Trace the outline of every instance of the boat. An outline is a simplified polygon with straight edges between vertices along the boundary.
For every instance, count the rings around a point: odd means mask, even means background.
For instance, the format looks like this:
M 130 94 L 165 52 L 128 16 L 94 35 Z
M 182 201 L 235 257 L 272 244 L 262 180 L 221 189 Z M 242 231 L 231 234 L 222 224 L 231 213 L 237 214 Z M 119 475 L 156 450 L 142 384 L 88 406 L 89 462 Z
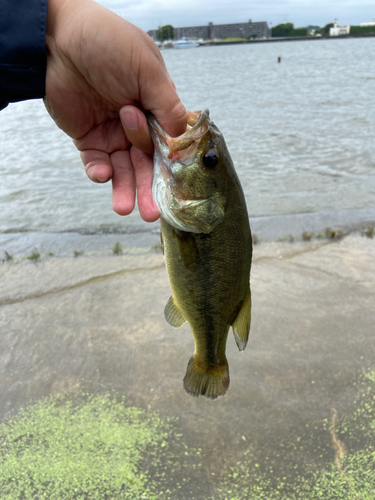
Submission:
M 174 48 L 179 49 L 192 48 L 200 46 L 198 45 L 200 44 L 196 41 L 192 40 L 188 40 L 184 37 L 174 42 Z

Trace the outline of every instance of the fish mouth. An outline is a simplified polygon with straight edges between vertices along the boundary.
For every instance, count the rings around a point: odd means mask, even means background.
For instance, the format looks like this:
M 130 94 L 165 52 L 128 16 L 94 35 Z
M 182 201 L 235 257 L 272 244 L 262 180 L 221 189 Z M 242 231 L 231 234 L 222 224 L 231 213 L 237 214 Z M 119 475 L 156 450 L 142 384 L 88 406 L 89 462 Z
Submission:
M 210 134 L 212 123 L 209 119 L 209 110 L 188 113 L 188 123 L 185 132 L 180 136 L 173 138 L 162 128 L 153 115 L 149 113 L 147 117 L 150 131 L 154 145 L 154 167 L 152 187 L 152 195 L 162 217 L 169 225 L 181 231 L 196 233 L 208 233 L 222 220 L 223 212 L 220 202 L 213 197 L 198 196 L 198 192 L 194 196 L 189 191 L 188 186 L 183 183 L 183 170 L 197 164 L 200 160 L 202 142 L 206 142 L 205 134 Z
M 150 112 L 147 116 L 150 130 L 153 141 L 156 148 L 164 157 L 170 157 L 170 155 L 186 149 L 194 143 L 200 140 L 207 131 L 209 126 L 209 110 L 207 109 L 202 112 L 200 111 L 191 112 L 187 111 L 188 118 L 186 131 L 181 135 L 175 138 L 168 135 Z

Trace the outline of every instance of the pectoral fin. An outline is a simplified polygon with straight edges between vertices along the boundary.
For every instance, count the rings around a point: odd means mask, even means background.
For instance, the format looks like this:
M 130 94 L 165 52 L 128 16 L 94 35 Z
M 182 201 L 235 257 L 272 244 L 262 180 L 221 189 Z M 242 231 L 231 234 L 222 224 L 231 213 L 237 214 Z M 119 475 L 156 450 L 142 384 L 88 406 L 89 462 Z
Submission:
M 233 331 L 237 345 L 240 351 L 244 350 L 247 344 L 249 335 L 251 318 L 251 301 L 250 286 L 243 302 L 240 310 L 237 316 L 232 325 Z
M 172 327 L 177 328 L 181 327 L 186 321 L 186 320 L 176 304 L 174 300 L 173 296 L 171 296 L 165 308 L 164 312 L 166 320 Z

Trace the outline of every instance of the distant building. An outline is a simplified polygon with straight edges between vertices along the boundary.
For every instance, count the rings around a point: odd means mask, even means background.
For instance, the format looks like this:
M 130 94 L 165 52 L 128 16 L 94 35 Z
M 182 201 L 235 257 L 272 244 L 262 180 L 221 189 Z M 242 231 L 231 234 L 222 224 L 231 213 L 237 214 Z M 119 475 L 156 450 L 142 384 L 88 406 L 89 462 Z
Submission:
M 360 24 L 361 27 L 375 26 L 375 16 L 373 19 L 373 22 L 361 23 Z
M 207 25 L 201 26 L 174 28 L 174 39 L 177 40 L 184 37 L 188 39 L 213 39 L 217 38 L 220 39 L 234 37 L 248 38 L 255 35 L 259 39 L 269 38 L 270 34 L 267 22 L 253 22 L 250 18 L 249 22 L 242 23 L 215 25 L 211 22 Z M 155 40 L 157 39 L 157 34 L 158 30 L 151 30 L 147 32 L 149 36 Z
M 338 21 L 336 18 L 334 21 L 334 27 L 331 27 L 329 33 L 330 36 L 336 36 L 345 35 L 349 35 L 350 33 L 350 26 L 349 24 L 344 27 L 339 27 L 338 25 Z
M 316 32 L 316 31 L 320 30 L 320 26 L 314 26 L 310 25 L 306 28 L 308 33 L 308 34 L 314 36 Z

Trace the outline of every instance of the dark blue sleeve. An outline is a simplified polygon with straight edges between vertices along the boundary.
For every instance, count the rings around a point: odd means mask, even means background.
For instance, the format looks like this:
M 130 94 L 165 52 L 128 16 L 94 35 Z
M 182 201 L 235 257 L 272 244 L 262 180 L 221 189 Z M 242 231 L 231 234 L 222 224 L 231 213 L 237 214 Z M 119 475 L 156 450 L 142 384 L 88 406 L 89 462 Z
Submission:
M 47 0 L 0 0 L 0 109 L 4 108 L 8 103 L 25 100 L 44 97 L 45 93 L 46 61 L 46 43 L 45 38 L 46 34 Z

